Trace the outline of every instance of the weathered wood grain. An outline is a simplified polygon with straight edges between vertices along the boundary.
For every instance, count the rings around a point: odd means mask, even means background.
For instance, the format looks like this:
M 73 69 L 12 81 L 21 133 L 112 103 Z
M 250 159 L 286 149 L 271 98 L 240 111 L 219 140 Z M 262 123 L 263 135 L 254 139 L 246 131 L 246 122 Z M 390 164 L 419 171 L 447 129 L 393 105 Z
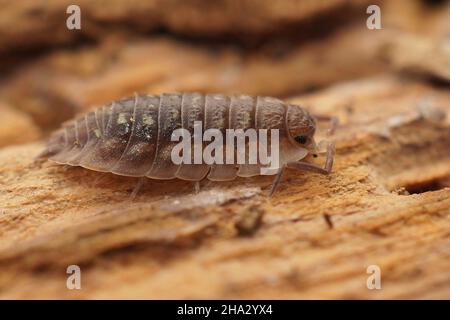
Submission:
M 337 149 L 334 172 L 329 176 L 288 171 L 282 179 L 281 187 L 271 199 L 266 196 L 272 178 L 262 177 L 203 185 L 201 193 L 195 196 L 190 183 L 147 181 L 135 199 L 131 202 L 130 195 L 136 180 L 48 163 L 34 165 L 33 158 L 44 147 L 39 143 L 4 148 L 0 152 L 0 298 L 309 298 L 450 298 L 450 183 L 450 94 L 448 89 L 393 76 L 383 76 L 340 84 L 310 95 L 291 97 L 292 101 L 305 103 L 312 111 L 338 115 L 343 123 L 336 133 Z M 68 264 L 78 264 L 82 271 L 82 290 L 66 290 L 66 270 Z M 382 274 L 382 290 L 368 290 L 366 267 L 374 264 L 380 266 Z M 250 219 L 255 210 L 263 213 L 261 224 L 250 234 L 239 232 L 243 219 Z M 441 109 L 447 113 L 447 119 L 436 120 L 417 111 L 421 102 L 430 110 Z

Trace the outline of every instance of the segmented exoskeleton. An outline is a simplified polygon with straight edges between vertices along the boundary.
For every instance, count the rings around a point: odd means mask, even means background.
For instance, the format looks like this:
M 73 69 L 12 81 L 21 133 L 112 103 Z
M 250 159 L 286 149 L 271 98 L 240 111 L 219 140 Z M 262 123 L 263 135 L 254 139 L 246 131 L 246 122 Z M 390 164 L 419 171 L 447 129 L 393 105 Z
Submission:
M 322 173 L 330 173 L 332 164 L 334 148 L 330 143 L 325 169 L 301 160 L 309 153 L 316 153 L 316 145 L 313 138 L 316 127 L 315 119 L 302 107 L 285 103 L 273 97 L 254 97 L 246 95 L 228 96 L 220 94 L 178 93 L 166 93 L 159 95 L 139 95 L 118 100 L 63 125 L 63 127 L 52 135 L 42 156 L 58 163 L 79 166 L 96 171 L 109 172 L 119 175 L 157 179 L 170 179 L 177 178 L 185 180 L 198 181 L 205 178 L 218 181 L 231 180 L 237 177 L 248 177 L 260 174 L 260 164 L 212 164 L 174 164 L 171 158 L 172 148 L 178 143 L 170 140 L 175 129 L 184 128 L 193 133 L 195 121 L 203 122 L 203 130 L 215 128 L 223 131 L 228 128 L 239 129 L 279 129 L 279 144 L 280 164 L 276 180 L 277 184 L 283 167 L 290 167 Z

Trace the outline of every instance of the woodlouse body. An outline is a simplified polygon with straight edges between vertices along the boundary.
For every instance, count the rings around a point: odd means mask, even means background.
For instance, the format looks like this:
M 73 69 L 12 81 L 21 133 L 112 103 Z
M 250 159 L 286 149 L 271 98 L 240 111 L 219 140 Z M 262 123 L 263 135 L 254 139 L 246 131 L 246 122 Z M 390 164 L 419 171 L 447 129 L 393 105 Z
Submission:
M 228 96 L 220 94 L 178 93 L 168 93 L 159 95 L 144 95 L 120 99 L 67 123 L 51 137 L 43 155 L 58 163 L 84 167 L 95 171 L 110 172 L 120 175 L 158 179 L 170 179 L 177 178 L 185 180 L 199 181 L 206 177 L 210 180 L 232 180 L 238 176 L 245 177 L 259 175 L 261 166 L 257 164 L 224 165 L 188 164 L 175 165 L 171 159 L 171 151 L 176 142 L 171 141 L 171 133 L 178 128 L 184 128 L 193 133 L 194 121 L 202 121 L 203 129 L 216 128 L 224 131 L 228 128 L 239 129 L 279 129 L 280 166 L 303 158 L 316 147 L 313 138 L 315 130 L 315 121 L 306 110 L 296 105 L 286 104 L 280 100 L 269 97 L 254 97 L 246 95 Z

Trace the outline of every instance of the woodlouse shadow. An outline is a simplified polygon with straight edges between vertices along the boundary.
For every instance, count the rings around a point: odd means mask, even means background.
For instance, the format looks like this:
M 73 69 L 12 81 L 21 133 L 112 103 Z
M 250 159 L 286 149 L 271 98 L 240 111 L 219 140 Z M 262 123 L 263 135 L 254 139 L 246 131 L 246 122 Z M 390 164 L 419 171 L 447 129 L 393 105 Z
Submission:
M 195 182 L 177 179 L 167 180 L 160 180 L 145 178 L 128 177 L 107 173 L 93 171 L 80 167 L 76 167 L 54 164 L 50 164 L 56 171 L 54 174 L 58 180 L 64 180 L 64 183 L 90 189 L 94 192 L 96 189 L 103 192 L 118 193 L 131 198 L 133 193 L 136 192 L 136 198 L 142 198 L 175 197 L 196 195 Z M 273 176 L 257 176 L 250 178 L 240 178 L 230 181 L 209 181 L 207 179 L 200 181 L 200 191 L 239 189 L 243 187 L 254 187 L 264 189 L 269 188 L 273 180 Z

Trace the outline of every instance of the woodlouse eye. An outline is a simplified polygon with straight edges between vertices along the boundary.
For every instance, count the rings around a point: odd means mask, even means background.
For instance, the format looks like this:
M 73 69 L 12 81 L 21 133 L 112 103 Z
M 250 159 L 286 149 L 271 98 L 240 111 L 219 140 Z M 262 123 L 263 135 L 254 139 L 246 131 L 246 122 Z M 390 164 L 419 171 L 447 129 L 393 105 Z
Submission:
M 298 135 L 300 136 L 296 136 L 295 139 L 298 143 L 303 144 L 305 144 L 307 142 L 308 138 L 306 135 Z

